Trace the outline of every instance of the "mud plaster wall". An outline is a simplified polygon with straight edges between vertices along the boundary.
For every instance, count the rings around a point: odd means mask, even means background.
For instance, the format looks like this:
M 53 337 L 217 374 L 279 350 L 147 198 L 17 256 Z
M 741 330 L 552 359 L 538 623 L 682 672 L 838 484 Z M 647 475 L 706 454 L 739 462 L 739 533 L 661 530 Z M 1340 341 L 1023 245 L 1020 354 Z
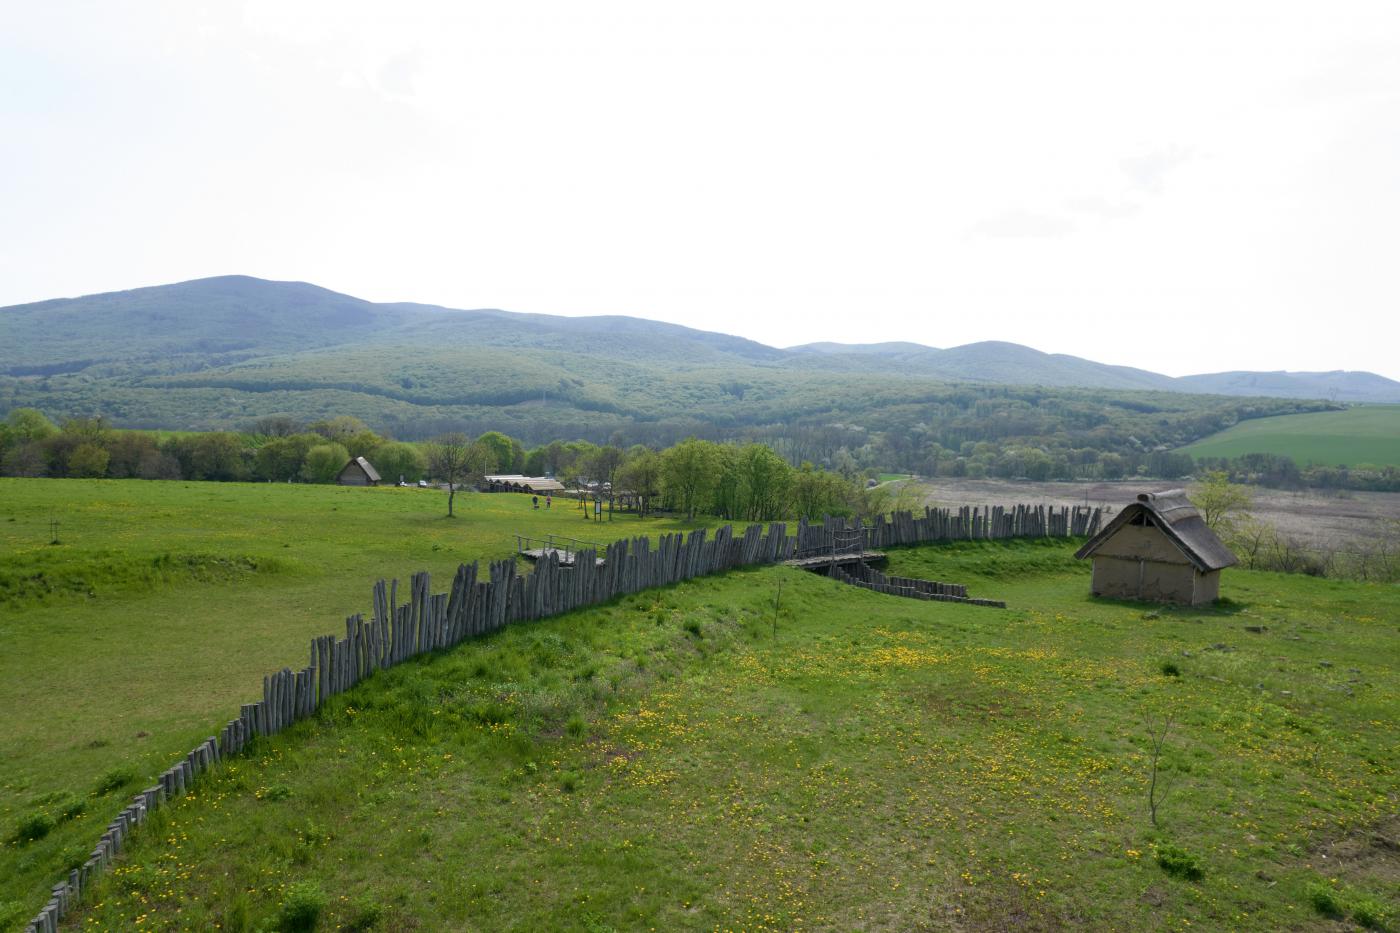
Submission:
M 1097 595 L 1115 598 L 1138 599 L 1196 605 L 1214 600 L 1218 594 L 1218 572 L 1205 575 L 1199 574 L 1192 565 L 1134 558 L 1130 559 L 1107 556 L 1100 551 L 1093 556 L 1092 592 Z

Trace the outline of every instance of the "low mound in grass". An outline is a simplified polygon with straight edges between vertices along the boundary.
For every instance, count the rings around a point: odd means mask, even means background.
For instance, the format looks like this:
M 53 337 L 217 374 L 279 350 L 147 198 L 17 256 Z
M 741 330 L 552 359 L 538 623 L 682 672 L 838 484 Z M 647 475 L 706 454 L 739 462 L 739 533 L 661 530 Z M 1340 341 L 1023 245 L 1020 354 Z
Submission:
M 60 544 L 35 548 L 0 556 L 0 608 L 14 609 L 55 604 L 72 599 L 84 599 L 146 593 L 158 587 L 184 583 L 233 583 L 257 575 L 282 573 L 295 563 L 281 558 L 241 554 L 165 553 L 147 556 L 112 550 L 72 552 Z
M 1393 851 L 1347 861 L 1319 857 L 1388 830 L 1400 756 L 1389 730 L 1400 711 L 1399 595 L 1396 589 L 1229 571 L 1230 610 L 1166 610 L 1089 598 L 1086 569 L 1070 562 L 1074 544 L 1015 543 L 897 550 L 890 570 L 973 584 L 975 595 L 1008 599 L 1009 610 L 913 601 L 863 591 L 782 567 L 702 579 L 507 631 L 377 675 L 306 721 L 222 767 L 143 829 L 77 922 L 82 928 L 272 928 L 313 900 L 322 926 L 364 929 L 934 929 L 1136 927 L 1146 911 L 1161 928 L 1293 930 L 1335 922 L 1313 908 L 1318 883 L 1336 891 L 1336 910 L 1393 916 Z M 1171 790 L 1154 828 L 1147 813 L 1153 730 L 1169 722 L 1156 777 Z
M 982 584 L 973 595 L 994 598 L 999 583 L 1032 577 L 1037 578 L 1075 576 L 1084 574 L 1086 565 L 1073 557 L 1073 549 L 1066 549 L 1064 540 L 1042 539 L 1019 541 L 1010 546 L 1001 541 L 970 541 L 950 542 L 936 548 L 925 547 L 891 548 L 885 550 L 890 559 L 890 573 L 902 576 L 956 583 L 976 581 Z

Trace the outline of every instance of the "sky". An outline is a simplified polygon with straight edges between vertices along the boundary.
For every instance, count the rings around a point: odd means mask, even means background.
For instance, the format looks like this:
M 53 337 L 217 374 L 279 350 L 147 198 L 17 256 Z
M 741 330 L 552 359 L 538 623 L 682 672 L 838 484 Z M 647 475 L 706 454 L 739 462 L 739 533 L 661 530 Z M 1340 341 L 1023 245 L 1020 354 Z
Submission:
M 367 299 L 570 315 L 625 314 L 740 335 L 774 345 L 905 340 L 941 347 L 993 339 L 1176 375 L 1236 369 L 1368 370 L 1400 380 L 1400 6 L 1392 2 L 880 2 L 527 2 L 22 2 L 9 0 L 0 52 L 0 306 L 233 273 L 310 282 Z

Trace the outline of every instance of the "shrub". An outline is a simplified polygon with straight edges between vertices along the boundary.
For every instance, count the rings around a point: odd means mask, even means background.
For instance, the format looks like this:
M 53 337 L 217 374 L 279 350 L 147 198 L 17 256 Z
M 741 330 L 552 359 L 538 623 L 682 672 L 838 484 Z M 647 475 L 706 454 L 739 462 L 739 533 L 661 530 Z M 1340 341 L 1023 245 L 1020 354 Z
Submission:
M 683 626 L 684 630 L 696 638 L 702 637 L 701 628 L 699 621 L 694 619 L 687 619 Z
M 1181 668 L 1173 661 L 1164 661 L 1160 667 L 1161 673 L 1166 676 L 1173 677 L 1179 677 L 1181 674 Z
M 374 928 L 382 919 L 384 911 L 382 905 L 363 892 L 352 900 L 350 918 L 346 928 L 352 931 L 366 931 Z
M 1388 912 L 1385 907 L 1378 902 L 1369 898 L 1359 898 L 1353 903 L 1351 912 L 1354 920 L 1361 926 L 1368 929 L 1381 930 L 1386 928 L 1388 920 Z
M 292 791 L 286 784 L 278 783 L 260 791 L 255 795 L 260 799 L 270 801 L 277 801 L 284 800 L 292 796 Z
M 305 881 L 295 883 L 289 886 L 280 911 L 280 929 L 293 933 L 303 933 L 314 929 L 326 905 L 326 896 L 315 882 Z
M 1307 889 L 1307 897 L 1308 901 L 1316 912 L 1330 918 L 1340 918 L 1344 913 L 1336 891 L 1331 885 L 1324 882 L 1312 882 Z
M 1157 848 L 1156 859 L 1160 867 L 1170 875 L 1183 878 L 1190 881 L 1200 881 L 1204 876 L 1204 870 L 1197 858 L 1180 847 L 1173 844 L 1165 844 Z
M 90 855 L 90 850 L 86 842 L 79 842 L 70 845 L 63 850 L 58 856 L 56 863 L 61 866 L 61 873 L 66 874 L 81 867 Z
M 487 700 L 467 706 L 464 712 L 469 719 L 486 726 L 502 724 L 510 720 L 512 714 L 508 706 L 493 700 Z
M 29 905 L 20 901 L 0 901 L 0 927 L 5 929 L 18 926 L 23 918 Z
M 128 767 L 119 767 L 107 771 L 99 780 L 93 793 L 97 796 L 101 796 L 122 788 L 134 782 L 137 777 L 136 772 Z
M 46 812 L 36 812 L 20 820 L 13 835 L 15 843 L 25 843 L 39 840 L 47 836 L 56 824 L 53 818 Z

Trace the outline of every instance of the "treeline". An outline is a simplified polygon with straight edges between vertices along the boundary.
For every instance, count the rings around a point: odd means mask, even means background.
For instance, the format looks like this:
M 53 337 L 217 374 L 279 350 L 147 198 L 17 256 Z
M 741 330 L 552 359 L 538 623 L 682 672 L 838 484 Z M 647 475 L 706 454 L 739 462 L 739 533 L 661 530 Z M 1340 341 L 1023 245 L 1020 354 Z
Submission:
M 252 433 L 216 432 L 168 433 L 113 429 L 102 417 L 67 419 L 58 427 L 34 409 L 15 409 L 0 427 L 0 475 L 37 477 L 177 479 L 223 481 L 332 482 L 351 456 L 370 456 L 414 480 L 422 476 L 425 460 L 416 446 L 381 437 L 354 417 L 339 417 L 302 425 L 290 419 L 274 418 L 260 420 Z
M 1301 467 L 1289 456 L 1269 453 L 1251 453 L 1232 458 L 1204 457 L 1197 460 L 1200 470 L 1222 473 L 1235 483 L 1244 483 L 1279 489 L 1297 489 L 1304 488 L 1391 492 L 1400 491 L 1400 467 L 1310 465 Z
M 794 465 L 806 462 L 845 475 L 874 471 L 907 472 L 927 476 L 1045 480 L 1114 480 L 1143 476 L 1177 480 L 1195 473 L 1197 464 L 1177 448 L 1248 419 L 1335 408 L 1326 402 L 1208 397 L 1156 392 L 1118 392 L 999 386 L 933 386 L 918 403 L 899 398 L 880 398 L 878 387 L 861 403 L 844 397 L 818 416 L 797 414 L 778 423 L 743 426 L 718 420 L 666 419 L 617 424 L 596 418 L 573 429 L 595 441 L 625 448 L 640 444 L 658 449 L 692 436 L 719 442 L 762 443 Z M 406 437 L 426 437 L 448 431 L 472 433 L 503 423 L 501 415 L 473 419 L 444 418 L 395 422 L 394 433 Z M 564 428 L 543 421 L 519 427 L 518 435 L 529 441 L 543 431 L 563 432 Z
M 871 515 L 886 510 L 888 492 L 865 489 L 859 477 L 818 469 L 807 463 L 794 467 L 766 445 L 716 442 L 690 438 L 664 449 L 556 441 L 527 450 L 519 440 L 494 430 L 473 438 L 450 433 L 425 442 L 403 442 L 380 436 L 354 417 L 344 416 L 303 424 L 283 415 L 258 420 L 247 433 L 217 432 L 175 434 L 113 429 L 100 417 L 68 419 L 59 427 L 34 409 L 15 409 L 0 426 L 0 475 L 29 477 L 122 478 L 331 483 L 351 457 L 365 456 L 388 483 L 435 479 L 456 485 L 478 483 L 489 473 L 552 474 L 575 494 L 605 499 L 611 508 L 621 499 L 644 514 L 659 509 L 748 521 L 769 521 L 792 517 Z
M 1086 481 L 1152 476 L 1176 480 L 1194 471 L 1178 448 L 1248 419 L 1339 408 L 1322 401 L 1190 395 L 1172 392 L 969 384 L 793 371 L 779 367 L 731 372 L 731 367 L 689 373 L 683 382 L 664 369 L 648 370 L 614 387 L 609 367 L 595 362 L 587 377 L 562 377 L 542 360 L 513 356 L 507 367 L 487 355 L 475 364 L 474 381 L 505 392 L 495 405 L 461 395 L 460 379 L 447 379 L 441 366 L 371 366 L 372 357 L 327 374 L 317 392 L 262 391 L 267 374 L 248 374 L 241 405 L 254 412 L 273 404 L 305 421 L 314 417 L 296 411 L 356 411 L 381 436 L 421 442 L 453 431 L 474 437 L 497 429 L 534 447 L 567 436 L 627 450 L 638 444 L 660 450 L 692 436 L 710 441 L 765 444 L 791 464 L 808 463 L 843 475 L 872 470 L 954 477 Z M 88 382 L 50 390 L 23 380 L 0 380 L 0 410 L 37 404 L 54 417 L 100 411 L 115 423 L 133 427 L 226 428 L 227 389 L 105 385 L 99 395 Z M 525 369 L 533 387 L 527 396 L 515 391 Z M 354 382 L 354 372 L 374 383 L 369 388 Z M 528 398 L 540 404 L 506 404 Z
M 1194 473 L 1197 465 L 1177 448 L 1248 419 L 1338 407 L 1325 402 L 1061 388 L 962 385 L 936 387 L 923 402 L 867 407 L 859 418 L 844 418 L 824 424 L 789 423 L 750 431 L 745 436 L 768 444 L 792 462 L 806 460 L 842 472 L 870 469 L 910 472 L 926 476 L 1080 481 L 1121 479 L 1142 476 L 1176 480 Z
M 1373 522 L 1364 536 L 1339 542 L 1330 536 L 1315 536 L 1311 541 L 1288 533 L 1255 515 L 1253 511 L 1253 495 L 1249 487 L 1232 481 L 1226 471 L 1208 471 L 1190 491 L 1191 501 L 1197 506 L 1206 522 L 1222 539 L 1246 568 L 1387 583 L 1400 582 L 1400 521 L 1392 519 Z

